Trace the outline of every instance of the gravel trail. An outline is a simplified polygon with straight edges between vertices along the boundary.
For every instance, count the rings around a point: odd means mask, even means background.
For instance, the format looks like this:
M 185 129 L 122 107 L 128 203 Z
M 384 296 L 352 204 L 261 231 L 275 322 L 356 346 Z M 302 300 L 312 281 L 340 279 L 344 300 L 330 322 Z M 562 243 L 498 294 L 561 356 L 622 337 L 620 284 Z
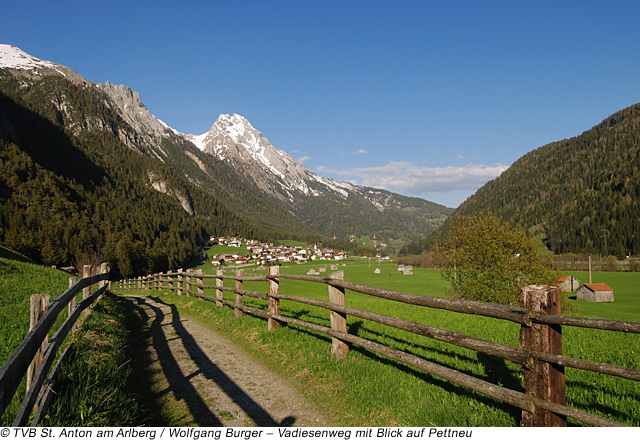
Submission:
M 180 316 L 178 309 L 173 305 L 164 303 L 161 298 L 145 296 L 127 296 L 150 328 L 151 340 L 146 353 L 150 361 L 148 371 L 155 393 L 163 399 L 163 404 L 170 407 L 181 425 L 243 427 L 268 426 L 326 426 L 330 424 L 315 405 L 306 398 L 286 379 L 264 366 L 220 334 L 205 327 L 193 319 Z

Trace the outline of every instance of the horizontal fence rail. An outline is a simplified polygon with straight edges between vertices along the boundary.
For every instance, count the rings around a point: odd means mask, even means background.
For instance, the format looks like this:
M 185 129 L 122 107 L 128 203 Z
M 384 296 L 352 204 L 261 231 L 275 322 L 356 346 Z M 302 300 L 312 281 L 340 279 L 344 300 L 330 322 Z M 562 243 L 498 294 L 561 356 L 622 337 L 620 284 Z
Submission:
M 218 308 L 226 305 L 234 308 L 236 316 L 240 317 L 245 312 L 267 319 L 269 330 L 276 330 L 281 322 L 309 329 L 332 337 L 332 354 L 340 359 L 348 353 L 347 343 L 351 343 L 509 404 L 523 410 L 522 426 L 566 426 L 566 416 L 594 426 L 628 426 L 621 423 L 566 406 L 564 395 L 564 366 L 640 381 L 640 371 L 626 367 L 568 357 L 562 354 L 561 325 L 633 333 L 640 333 L 640 323 L 593 318 L 577 318 L 543 313 L 542 302 L 556 295 L 558 305 L 560 290 L 546 286 L 533 286 L 523 289 L 521 303 L 528 303 L 528 307 L 514 307 L 475 301 L 456 300 L 418 295 L 352 283 L 343 279 L 343 272 L 336 272 L 327 277 L 280 274 L 277 266 L 271 266 L 267 276 L 246 276 L 241 268 L 232 275 L 224 275 L 221 269 L 214 275 L 206 275 L 200 270 L 180 270 L 120 281 L 115 284 L 116 289 L 142 289 L 167 290 L 214 302 Z M 394 348 L 348 333 L 346 326 L 346 315 L 367 320 L 501 358 L 522 366 L 525 379 L 525 393 L 509 389 L 448 368 Z M 369 311 L 346 306 L 343 295 L 346 290 L 402 303 L 510 321 L 521 325 L 520 346 L 516 347 Z M 291 301 L 328 310 L 330 314 L 331 328 L 279 314 L 279 301 Z M 320 283 L 328 285 L 330 302 L 294 295 L 280 295 L 279 282 L 283 279 Z M 243 282 L 257 282 L 269 283 L 268 292 L 243 290 Z M 268 301 L 267 310 L 243 304 L 244 296 Z M 235 293 L 234 302 L 223 298 L 223 292 Z M 235 280 L 235 288 L 223 286 L 223 280 Z M 543 345 L 556 338 L 558 346 Z M 215 296 L 204 294 L 205 290 L 215 290 Z M 215 285 L 205 284 L 203 280 L 215 280 Z
M 1 418 L 16 392 L 24 376 L 43 345 L 46 347 L 40 360 L 34 369 L 34 377 L 29 380 L 26 395 L 11 426 L 25 426 L 37 404 L 38 410 L 32 424 L 35 426 L 41 418 L 51 397 L 51 386 L 46 386 L 46 392 L 41 393 L 42 388 L 46 381 L 50 385 L 62 360 L 66 355 L 67 349 L 59 359 L 50 377 L 46 377 L 66 337 L 72 330 L 82 316 L 86 316 L 87 310 L 108 288 L 109 272 L 107 265 L 103 264 L 100 268 L 100 274 L 90 276 L 91 266 L 84 266 L 83 277 L 76 282 L 74 278 L 70 279 L 70 288 L 49 303 L 44 314 L 10 356 L 0 369 L 0 418 Z M 69 311 L 69 316 L 50 340 L 48 336 L 58 317 L 65 309 Z M 76 296 L 82 292 L 83 300 L 75 305 Z M 98 289 L 91 293 L 90 289 L 94 284 L 98 284 Z

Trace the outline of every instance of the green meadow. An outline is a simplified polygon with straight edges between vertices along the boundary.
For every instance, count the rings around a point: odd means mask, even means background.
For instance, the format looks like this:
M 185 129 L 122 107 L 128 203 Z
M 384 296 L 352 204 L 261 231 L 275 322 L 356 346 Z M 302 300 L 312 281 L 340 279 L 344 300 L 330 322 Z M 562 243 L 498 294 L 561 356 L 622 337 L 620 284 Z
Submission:
M 180 310 L 206 322 L 229 335 L 275 369 L 298 379 L 304 391 L 330 409 L 338 405 L 345 424 L 354 425 L 451 426 L 519 426 L 521 414 L 520 410 L 354 346 L 345 360 L 337 361 L 330 356 L 330 338 L 308 330 L 284 325 L 279 331 L 269 332 L 264 319 L 245 314 L 241 319 L 234 318 L 231 307 L 220 309 L 208 301 L 197 301 L 165 292 L 162 299 L 181 305 Z M 399 349 L 507 388 L 523 391 L 521 367 L 497 358 L 348 316 L 349 332 Z M 567 368 L 567 401 L 569 406 L 640 427 L 640 384 L 633 381 Z M 347 305 L 463 333 L 477 337 L 516 346 L 519 340 L 519 325 L 490 318 L 460 314 L 408 305 L 347 291 Z M 326 277 L 332 264 L 337 264 L 348 281 L 411 293 L 443 297 L 446 285 L 437 269 L 414 269 L 412 277 L 397 271 L 395 264 L 366 258 L 340 262 L 319 261 L 298 265 L 291 263 L 279 267 L 282 274 L 305 274 L 310 269 L 326 268 Z M 563 330 L 565 355 L 640 369 L 640 335 L 566 327 Z M 598 273 L 594 282 L 605 282 L 615 289 L 616 302 L 608 304 L 579 303 L 580 315 L 640 322 L 640 273 Z M 330 327 L 329 311 L 288 301 L 280 301 L 281 314 Z M 325 300 L 329 299 L 325 284 L 282 279 L 280 283 L 280 293 Z M 244 282 L 245 290 L 267 291 L 265 282 Z M 245 304 L 266 309 L 265 301 L 244 297 Z M 264 275 L 267 271 L 246 267 L 245 275 Z M 205 264 L 203 272 L 213 274 L 218 269 Z M 225 267 L 225 274 L 234 274 L 235 267 Z M 232 301 L 234 293 L 225 292 L 225 298 Z M 581 426 L 579 422 L 569 419 L 570 426 Z M 234 287 L 233 280 L 225 280 L 225 286 Z M 581 281 L 588 280 L 581 274 L 575 273 Z M 214 290 L 206 290 L 207 294 L 214 296 Z
M 30 296 L 34 294 L 49 294 L 52 300 L 64 292 L 68 287 L 68 274 L 46 267 L 32 263 L 28 259 L 5 248 L 0 248 L 0 330 L 0 363 L 3 364 L 28 333 L 29 329 L 29 318 Z M 23 380 L 17 392 L 18 397 L 14 398 L 2 418 L 2 426 L 10 424 L 18 410 L 20 401 L 24 397 L 25 389 L 25 381 Z M 60 317 L 54 327 L 55 330 L 66 317 Z
M 62 394 L 59 388 L 54 391 L 59 398 L 55 399 L 43 423 L 47 426 L 139 426 L 143 421 L 154 420 L 154 413 L 144 407 L 139 398 L 141 391 L 135 385 L 141 381 L 131 366 L 128 328 L 123 324 L 130 320 L 120 298 L 113 295 L 107 295 L 94 309 L 89 318 L 84 322 L 82 331 L 74 336 L 74 349 L 59 374 L 57 384 L 66 391 Z M 0 333 L 0 364 L 4 364 L 13 351 L 17 348 L 29 331 L 29 311 L 30 295 L 48 293 L 53 301 L 69 287 L 69 274 L 57 270 L 32 263 L 29 259 L 0 246 Z M 2 426 L 10 426 L 25 395 L 25 380 L 23 379 L 14 397 L 2 417 Z M 63 312 L 59 317 L 50 334 L 50 337 L 68 316 Z M 142 332 L 136 329 L 136 336 Z
M 132 291 L 161 297 L 164 302 L 177 304 L 181 314 L 200 320 L 214 330 L 222 332 L 277 372 L 294 379 L 303 391 L 344 426 L 519 426 L 521 413 L 518 409 L 353 345 L 346 359 L 336 361 L 330 354 L 331 338 L 305 329 L 283 324 L 279 331 L 268 332 L 266 320 L 246 314 L 241 318 L 235 318 L 231 307 L 217 308 L 212 301 L 202 301 L 166 291 Z M 352 317 L 348 317 L 349 332 L 399 349 L 428 360 L 508 388 L 523 391 L 521 367 L 500 359 Z M 28 332 L 28 297 L 35 293 L 50 293 L 54 298 L 68 287 L 68 275 L 3 254 L 0 258 L 0 320 L 2 326 L 0 359 L 3 363 Z M 567 402 L 569 406 L 640 427 L 640 382 L 567 368 Z M 347 305 L 511 345 L 518 346 L 519 328 L 517 324 L 493 319 L 413 306 L 347 291 Z M 438 270 L 415 268 L 411 277 L 398 272 L 394 263 L 364 258 L 343 262 L 318 261 L 299 265 L 292 263 L 279 267 L 282 274 L 306 274 L 309 269 L 327 268 L 323 276 L 330 274 L 332 264 L 343 270 L 347 281 L 411 293 L 442 297 L 447 284 L 443 281 Z M 567 327 L 563 327 L 565 355 L 640 369 L 640 335 Z M 593 273 L 593 282 L 603 282 L 614 288 L 616 301 L 612 303 L 579 303 L 580 315 L 640 322 L 640 273 Z M 328 310 L 282 300 L 280 304 L 281 314 L 330 327 Z M 325 300 L 329 299 L 325 284 L 282 279 L 280 283 L 281 293 Z M 73 423 L 115 421 L 82 396 L 74 396 L 69 407 L 84 407 Z M 267 291 L 267 282 L 244 282 L 245 290 Z M 9 424 L 18 408 L 15 398 L 3 419 L 3 425 Z M 50 419 L 63 423 L 68 412 L 54 408 Z M 265 301 L 245 297 L 245 304 L 266 309 Z M 256 270 L 255 266 L 243 268 L 246 275 L 265 275 L 267 270 Z M 218 269 L 205 262 L 201 266 L 206 274 L 214 274 Z M 588 281 L 588 273 L 571 273 L 582 282 Z M 223 267 L 225 274 L 234 274 L 235 266 Z M 135 420 L 138 416 L 129 412 L 123 420 Z M 233 293 L 224 292 L 225 299 L 233 300 Z M 234 287 L 233 280 L 225 280 L 225 286 Z M 114 357 L 115 365 L 120 365 L 123 358 Z M 570 418 L 570 426 L 582 426 Z M 71 375 L 77 375 L 80 370 L 71 369 Z M 214 296 L 214 290 L 206 290 L 207 294 Z M 18 394 L 24 396 L 24 385 Z

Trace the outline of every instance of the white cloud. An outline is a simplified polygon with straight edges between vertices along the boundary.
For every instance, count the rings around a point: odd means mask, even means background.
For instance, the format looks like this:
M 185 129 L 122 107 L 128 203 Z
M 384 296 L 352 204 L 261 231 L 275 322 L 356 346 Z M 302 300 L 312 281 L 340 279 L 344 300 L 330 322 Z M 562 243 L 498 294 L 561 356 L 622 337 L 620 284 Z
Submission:
M 311 157 L 309 156 L 304 156 L 302 157 L 297 159 L 299 162 L 305 164 L 303 163 L 311 159 Z
M 461 190 L 474 191 L 488 181 L 500 175 L 508 166 L 497 164 L 492 166 L 472 164 L 460 167 L 449 166 L 445 167 L 434 167 L 418 166 L 409 162 L 397 162 L 393 161 L 383 166 L 364 168 L 356 168 L 345 170 L 333 170 L 321 166 L 316 169 L 321 173 L 329 173 L 337 176 L 342 180 L 355 181 L 361 185 L 385 189 L 390 191 L 418 196 L 423 194 L 448 192 Z
M 361 148 L 354 153 L 355 154 L 368 154 L 368 151 L 365 150 Z

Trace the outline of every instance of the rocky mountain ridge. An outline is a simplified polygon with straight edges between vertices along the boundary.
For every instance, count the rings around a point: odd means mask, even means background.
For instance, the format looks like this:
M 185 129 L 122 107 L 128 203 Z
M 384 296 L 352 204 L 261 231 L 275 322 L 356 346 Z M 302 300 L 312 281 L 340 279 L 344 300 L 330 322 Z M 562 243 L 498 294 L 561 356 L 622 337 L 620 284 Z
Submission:
M 280 212 L 281 220 L 291 215 L 312 230 L 328 236 L 335 234 L 346 238 L 347 234 L 388 236 L 392 238 L 411 239 L 427 234 L 436 228 L 438 223 L 453 210 L 421 199 L 402 196 L 386 191 L 333 180 L 315 174 L 285 152 L 272 146 L 265 137 L 240 115 L 220 115 L 208 132 L 197 136 L 178 132 L 151 114 L 142 102 L 138 93 L 125 85 L 95 84 L 71 73 L 71 69 L 31 57 L 13 46 L 0 45 L 1 70 L 32 80 L 47 75 L 60 75 L 88 88 L 114 110 L 131 129 L 120 127 L 116 133 L 123 143 L 136 152 L 146 154 L 171 166 L 190 181 L 206 190 L 231 201 L 249 195 L 254 199 L 258 196 L 249 193 L 256 192 L 268 196 L 274 203 L 272 212 Z M 246 187 L 233 194 L 229 187 L 229 172 L 254 189 Z M 162 189 L 176 198 L 179 192 L 169 189 L 158 178 L 149 176 L 149 184 L 157 190 Z M 253 208 L 249 205 L 238 213 L 261 223 L 264 212 L 252 212 Z M 61 115 L 67 110 L 63 98 L 57 105 Z M 179 200 L 182 206 L 188 206 L 183 195 Z

